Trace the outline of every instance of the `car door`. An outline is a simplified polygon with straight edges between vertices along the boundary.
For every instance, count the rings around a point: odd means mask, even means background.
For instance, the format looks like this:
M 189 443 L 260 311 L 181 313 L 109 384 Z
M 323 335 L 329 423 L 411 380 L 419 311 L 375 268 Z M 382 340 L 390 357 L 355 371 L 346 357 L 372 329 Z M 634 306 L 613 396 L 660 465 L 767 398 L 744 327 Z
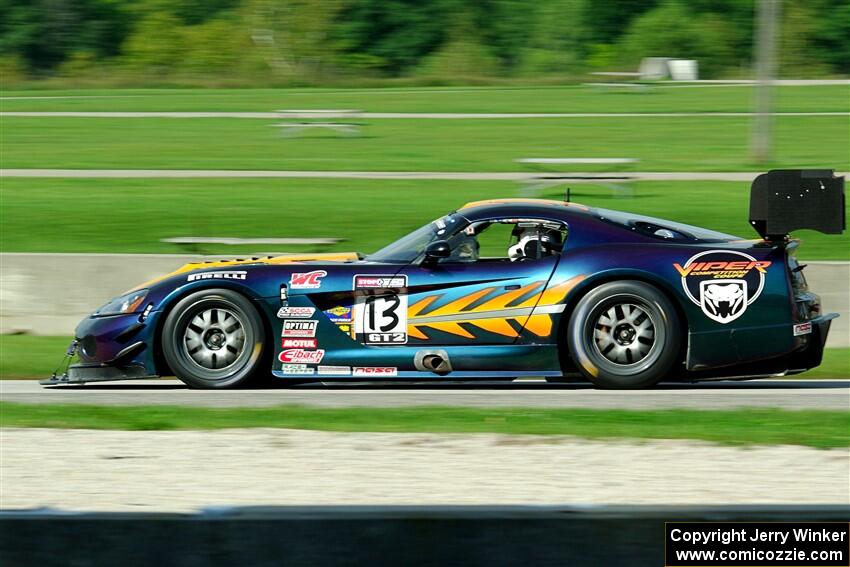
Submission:
M 404 284 L 407 294 L 400 298 L 391 298 L 377 306 L 387 312 L 376 311 L 377 318 L 369 322 L 393 324 L 395 329 L 406 329 L 406 344 L 417 345 L 512 344 L 530 321 L 534 325 L 539 321 L 544 328 L 532 328 L 542 336 L 550 335 L 549 317 L 531 317 L 534 308 L 541 298 L 560 257 L 560 249 L 536 257 L 510 258 L 509 249 L 518 245 L 516 234 L 520 221 L 528 227 L 544 222 L 552 229 L 552 221 L 495 219 L 472 224 L 448 239 L 452 252 L 451 256 L 439 262 L 421 262 L 407 265 L 397 275 L 399 285 Z M 485 223 L 488 239 L 482 234 L 474 234 Z

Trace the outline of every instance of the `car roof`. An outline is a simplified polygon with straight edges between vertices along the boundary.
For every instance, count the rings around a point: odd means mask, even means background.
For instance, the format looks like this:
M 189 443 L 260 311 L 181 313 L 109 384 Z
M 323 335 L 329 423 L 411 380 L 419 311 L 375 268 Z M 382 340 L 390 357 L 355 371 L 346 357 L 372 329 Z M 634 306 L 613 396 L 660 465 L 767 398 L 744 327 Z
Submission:
M 503 198 L 469 202 L 457 211 L 468 219 L 473 220 L 483 219 L 501 216 L 511 216 L 555 218 L 565 221 L 578 215 L 583 216 L 592 216 L 591 208 L 580 204 L 548 199 L 514 198 Z

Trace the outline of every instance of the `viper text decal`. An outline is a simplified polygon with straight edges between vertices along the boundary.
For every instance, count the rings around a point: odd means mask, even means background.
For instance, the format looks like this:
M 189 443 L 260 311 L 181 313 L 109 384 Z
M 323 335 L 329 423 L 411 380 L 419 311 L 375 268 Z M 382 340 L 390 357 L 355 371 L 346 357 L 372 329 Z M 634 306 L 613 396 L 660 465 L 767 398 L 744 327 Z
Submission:
M 722 324 L 730 323 L 743 315 L 749 305 L 755 301 L 762 292 L 765 276 L 771 261 L 759 261 L 745 253 L 734 251 L 713 250 L 696 254 L 682 265 L 674 262 L 673 266 L 681 277 L 682 286 L 689 299 L 701 308 L 704 314 L 711 319 Z
M 324 270 L 317 270 L 305 273 L 291 273 L 289 285 L 290 289 L 316 289 L 321 287 L 321 278 L 327 276 L 327 272 Z

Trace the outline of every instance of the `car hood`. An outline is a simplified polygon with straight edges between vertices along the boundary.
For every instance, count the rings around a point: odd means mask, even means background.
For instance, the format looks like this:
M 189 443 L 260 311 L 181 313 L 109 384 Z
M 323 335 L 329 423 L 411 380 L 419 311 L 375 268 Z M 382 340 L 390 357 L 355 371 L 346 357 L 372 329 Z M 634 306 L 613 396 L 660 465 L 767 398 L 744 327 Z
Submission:
M 133 288 L 129 292 L 149 287 L 174 276 L 200 270 L 206 270 L 212 268 L 246 265 L 277 265 L 294 264 L 310 262 L 335 263 L 345 263 L 359 260 L 362 256 L 355 252 L 341 252 L 339 253 L 296 254 L 264 257 L 253 257 L 241 259 L 207 261 L 188 263 L 174 271 L 145 282 Z

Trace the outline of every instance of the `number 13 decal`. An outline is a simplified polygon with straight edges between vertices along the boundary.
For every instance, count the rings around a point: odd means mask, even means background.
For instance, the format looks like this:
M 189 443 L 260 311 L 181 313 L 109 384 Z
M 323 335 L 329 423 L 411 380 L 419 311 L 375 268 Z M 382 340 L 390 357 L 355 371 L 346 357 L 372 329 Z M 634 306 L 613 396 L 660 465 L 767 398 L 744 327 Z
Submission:
M 355 331 L 357 338 L 366 344 L 407 344 L 407 318 L 408 296 L 391 293 L 380 295 L 372 295 L 361 298 L 356 305 L 357 312 L 355 322 Z

